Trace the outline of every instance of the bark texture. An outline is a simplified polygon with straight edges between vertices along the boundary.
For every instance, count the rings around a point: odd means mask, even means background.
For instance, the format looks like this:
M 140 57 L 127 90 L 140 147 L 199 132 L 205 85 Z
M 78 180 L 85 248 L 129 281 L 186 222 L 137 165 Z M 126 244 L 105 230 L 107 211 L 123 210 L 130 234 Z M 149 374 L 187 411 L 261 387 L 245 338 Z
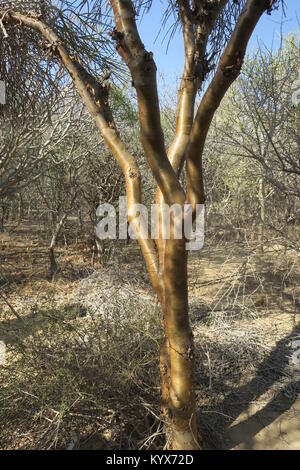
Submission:
M 149 166 L 157 183 L 156 201 L 159 205 L 159 240 L 151 240 L 148 227 L 136 224 L 137 215 L 132 206 L 142 202 L 140 172 L 134 157 L 129 153 L 118 132 L 109 105 L 109 91 L 107 86 L 99 82 L 84 69 L 80 63 L 70 56 L 67 46 L 54 30 L 38 18 L 15 11 L 0 11 L 3 24 L 19 24 L 39 31 L 61 61 L 73 80 L 74 84 L 110 150 L 123 171 L 126 183 L 128 220 L 135 230 L 149 273 L 151 281 L 162 307 L 162 319 L 163 337 L 160 356 L 160 366 L 162 386 L 162 414 L 168 428 L 169 448 L 179 450 L 200 449 L 200 438 L 196 419 L 194 347 L 188 312 L 187 256 L 185 239 L 162 240 L 162 226 L 164 219 L 162 204 L 179 204 L 182 208 L 185 202 L 192 204 L 194 209 L 205 201 L 202 164 L 202 155 L 208 131 L 214 115 L 227 90 L 239 74 L 249 39 L 261 15 L 273 5 L 272 0 L 248 0 L 237 22 L 231 37 L 222 55 L 213 78 L 204 95 L 195 115 L 195 97 L 209 71 L 206 53 L 209 37 L 215 26 L 216 21 L 230 0 L 217 0 L 211 3 L 211 10 L 204 21 L 201 15 L 205 2 L 191 2 L 200 8 L 192 11 L 188 0 L 177 0 L 179 19 L 181 23 L 185 53 L 185 64 L 178 95 L 176 131 L 172 145 L 167 152 L 161 124 L 155 65 L 153 54 L 145 49 L 137 29 L 135 9 L 132 0 L 110 0 L 116 27 L 111 34 L 116 43 L 117 50 L 128 67 L 137 95 L 142 146 Z M 187 194 L 179 182 L 179 175 L 186 162 Z M 174 227 L 173 219 L 171 233 Z

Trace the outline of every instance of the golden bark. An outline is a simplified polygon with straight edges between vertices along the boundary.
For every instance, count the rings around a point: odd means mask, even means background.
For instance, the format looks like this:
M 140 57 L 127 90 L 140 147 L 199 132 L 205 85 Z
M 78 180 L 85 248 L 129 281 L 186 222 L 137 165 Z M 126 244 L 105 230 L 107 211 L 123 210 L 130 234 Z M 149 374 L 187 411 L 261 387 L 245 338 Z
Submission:
M 204 26 L 196 23 L 186 0 L 178 1 L 180 19 L 182 27 L 185 51 L 185 65 L 178 96 L 176 131 L 174 140 L 167 154 L 161 123 L 156 77 L 156 67 L 152 54 L 146 51 L 138 32 L 135 19 L 135 11 L 131 0 L 111 0 L 116 29 L 112 32 L 118 51 L 129 68 L 137 94 L 142 143 L 147 161 L 158 186 L 156 200 L 160 205 L 164 203 L 171 205 L 177 202 L 182 208 L 185 202 L 191 203 L 194 208 L 205 200 L 202 167 L 202 155 L 207 134 L 215 112 L 229 87 L 239 74 L 249 39 L 262 13 L 272 5 L 269 0 L 248 0 L 242 12 L 229 42 L 221 58 L 215 75 L 201 101 L 195 118 L 194 111 L 196 93 L 207 74 L 205 57 L 208 38 L 218 16 L 228 0 L 220 0 Z M 184 238 L 180 240 L 162 240 L 163 214 L 159 209 L 159 239 L 156 243 L 151 239 L 146 226 L 141 226 L 136 234 L 148 269 L 151 281 L 162 307 L 162 323 L 164 331 L 160 357 L 160 365 L 162 384 L 162 405 L 165 419 L 169 420 L 170 441 L 169 448 L 179 450 L 199 449 L 199 436 L 196 419 L 194 347 L 188 312 L 187 256 Z M 0 13 L 3 23 L 23 24 L 40 32 L 61 60 L 73 80 L 74 84 L 109 148 L 124 173 L 126 183 L 128 220 L 134 227 L 137 216 L 133 210 L 133 205 L 141 202 L 141 179 L 139 169 L 134 158 L 127 150 L 117 131 L 108 102 L 108 88 L 97 81 L 75 60 L 71 58 L 67 48 L 53 30 L 38 18 L 12 11 L 6 12 L 0 8 Z M 179 181 L 179 175 L 185 161 L 187 168 L 187 196 Z
M 164 138 L 161 124 L 156 75 L 156 66 L 151 52 L 147 52 L 140 38 L 137 28 L 135 18 L 136 13 L 131 0 L 111 0 L 111 4 L 113 9 L 116 28 L 112 35 L 116 41 L 118 50 L 128 67 L 132 76 L 134 86 L 136 90 L 138 100 L 139 116 L 141 132 L 141 140 L 145 153 L 146 157 L 155 179 L 168 204 L 179 203 L 183 203 L 185 198 L 184 192 L 172 167 L 168 159 L 165 147 Z
M 257 23 L 262 15 L 273 3 L 265 0 L 248 0 L 240 15 L 228 44 L 223 53 L 219 62 L 215 75 L 202 99 L 197 111 L 186 152 L 187 184 L 187 198 L 195 210 L 196 204 L 205 203 L 202 162 L 202 157 L 205 143 L 209 128 L 215 113 L 222 99 L 230 86 L 239 75 L 249 40 Z
M 185 247 L 185 240 L 171 240 L 166 240 L 165 249 L 165 261 L 164 278 L 166 313 L 166 328 L 169 345 L 169 356 L 170 364 L 169 415 L 171 423 L 171 435 L 170 448 L 176 450 L 196 450 L 200 448 L 196 420 L 195 387 L 194 382 L 195 378 L 194 351 L 193 338 L 189 323 L 188 308 L 187 263 L 187 253 Z

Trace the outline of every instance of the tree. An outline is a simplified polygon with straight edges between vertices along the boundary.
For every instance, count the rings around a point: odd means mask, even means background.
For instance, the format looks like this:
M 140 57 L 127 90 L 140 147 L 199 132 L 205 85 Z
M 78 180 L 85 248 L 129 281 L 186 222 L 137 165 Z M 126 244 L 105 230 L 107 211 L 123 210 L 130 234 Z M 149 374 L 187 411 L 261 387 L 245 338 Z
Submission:
M 35 46 L 30 48 L 33 53 L 41 46 L 45 49 L 48 57 L 53 57 L 55 64 L 62 64 L 73 80 L 76 88 L 93 118 L 108 147 L 123 171 L 126 183 L 128 220 L 135 229 L 137 238 L 144 256 L 152 283 L 162 307 L 162 322 L 164 333 L 161 350 L 162 409 L 164 418 L 168 423 L 169 449 L 197 449 L 201 446 L 196 419 L 194 371 L 194 347 L 188 312 L 187 255 L 185 238 L 176 239 L 174 235 L 175 223 L 184 219 L 184 203 L 190 204 L 195 218 L 197 205 L 205 202 L 202 166 L 202 155 L 208 131 L 216 110 L 229 87 L 239 75 L 249 39 L 257 23 L 264 12 L 270 13 L 277 2 L 273 0 L 169 0 L 166 14 L 174 13 L 176 24 L 180 24 L 185 48 L 185 65 L 178 93 L 177 120 L 174 140 L 167 153 L 162 128 L 156 78 L 156 67 L 152 53 L 145 50 L 137 28 L 136 18 L 143 5 L 151 7 L 151 1 L 112 0 L 108 1 L 60 0 L 55 8 L 50 0 L 41 3 L 20 1 L 17 10 L 15 2 L 2 1 L 0 11 L 4 35 L 10 41 L 16 40 L 14 46 L 24 64 L 31 52 L 24 53 L 21 44 L 24 40 Z M 112 17 L 116 28 L 109 32 L 121 59 L 127 65 L 137 97 L 142 146 L 147 161 L 158 187 L 156 197 L 158 205 L 159 233 L 158 240 L 152 240 L 148 234 L 148 226 L 140 224 L 133 205 L 142 202 L 140 172 L 134 155 L 128 151 L 117 130 L 109 104 L 109 88 L 103 78 L 103 71 L 108 65 L 99 52 L 103 50 L 103 32 L 110 28 Z M 173 217 L 170 240 L 163 240 L 162 227 L 165 221 L 163 204 L 170 206 L 177 203 L 181 209 L 181 216 Z M 213 70 L 213 61 L 218 59 L 218 64 L 195 115 L 194 110 L 197 91 L 201 89 Z M 184 163 L 186 167 L 186 191 L 178 179 Z M 12 60 L 9 48 L 0 47 L 6 63 Z
M 5 116 L 1 123 L 0 146 L 0 198 L 10 196 L 20 191 L 27 185 L 34 180 L 40 175 L 42 162 L 51 154 L 53 148 L 61 142 L 65 137 L 67 112 L 64 117 L 60 106 L 64 101 L 69 90 L 67 86 L 60 90 L 52 89 L 44 98 L 37 100 L 40 87 L 36 84 L 32 85 L 28 80 L 28 86 L 27 99 L 23 100 L 19 95 L 17 98 L 18 103 L 22 101 L 22 105 L 16 109 L 4 106 Z M 31 76 L 31 81 L 37 80 Z M 50 116 L 53 117 L 52 123 Z M 57 118 L 60 113 L 60 119 Z
M 300 113 L 299 106 L 292 103 L 293 85 L 298 76 L 299 38 L 291 36 L 284 39 L 280 48 L 275 51 L 267 51 L 259 48 L 253 57 L 247 57 L 242 74 L 233 86 L 223 103 L 221 117 L 217 123 L 217 134 L 224 147 L 224 153 L 242 158 L 251 159 L 258 163 L 262 178 L 277 191 L 298 198 L 300 197 L 299 181 L 300 173 L 300 162 L 299 158 L 300 150 L 299 125 Z
M 258 238 L 262 251 L 265 235 L 265 228 L 276 228 L 279 234 L 282 230 L 278 228 L 283 225 L 282 229 L 290 223 L 297 221 L 297 208 L 299 204 L 300 151 L 299 124 L 300 111 L 298 106 L 292 103 L 293 85 L 298 74 L 299 38 L 292 35 L 282 39 L 280 48 L 274 51 L 267 51 L 261 47 L 250 57 L 246 58 L 242 73 L 231 89 L 223 102 L 219 113 L 216 119 L 213 139 L 222 150 L 222 155 L 229 161 L 233 168 L 242 165 L 248 166 L 248 172 L 252 169 L 253 177 L 248 179 L 259 203 L 259 215 Z M 283 215 L 281 200 L 285 200 L 285 216 L 276 224 L 279 215 Z M 266 220 L 266 209 L 273 212 L 267 224 Z M 250 206 L 254 207 L 253 200 Z M 271 210 L 276 207 L 276 211 Z

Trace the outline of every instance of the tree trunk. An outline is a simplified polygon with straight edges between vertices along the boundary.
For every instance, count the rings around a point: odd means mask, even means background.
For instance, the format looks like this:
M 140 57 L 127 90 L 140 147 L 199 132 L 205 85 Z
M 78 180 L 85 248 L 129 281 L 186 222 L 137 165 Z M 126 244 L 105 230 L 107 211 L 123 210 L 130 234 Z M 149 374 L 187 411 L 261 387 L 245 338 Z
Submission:
M 28 219 L 30 222 L 31 212 L 31 202 L 30 199 L 28 203 L 27 214 Z
M 265 190 L 264 179 L 261 177 L 259 181 L 259 193 L 260 213 L 260 219 L 258 233 L 258 241 L 260 245 L 259 248 L 261 253 L 265 252 L 264 251 L 264 235 L 265 215 Z
M 7 203 L 3 201 L 1 205 L 1 212 L 0 227 L 0 231 L 4 231 L 4 227 L 6 222 L 8 221 L 9 215 L 9 207 L 8 203 Z
M 80 204 L 78 204 L 77 209 L 77 216 L 78 224 L 80 231 L 81 234 L 83 231 L 83 224 L 81 208 Z
M 49 251 L 50 269 L 50 275 L 51 279 L 53 279 L 58 270 L 58 267 L 55 256 L 54 247 L 52 246 L 50 246 Z
M 136 26 L 136 13 L 132 0 L 110 0 L 116 24 L 111 36 L 116 41 L 116 48 L 129 69 L 137 96 L 142 143 L 146 159 L 165 202 L 170 205 L 177 203 L 182 206 L 186 201 L 190 203 L 195 214 L 197 205 L 205 202 L 202 165 L 203 150 L 211 122 L 220 103 L 229 87 L 239 75 L 248 42 L 259 19 L 265 10 L 271 11 L 273 2 L 265 0 L 248 0 L 237 21 L 235 27 L 220 59 L 212 80 L 203 96 L 195 117 L 194 112 L 195 96 L 207 73 L 206 52 L 209 36 L 215 27 L 215 22 L 226 4 L 225 0 L 219 2 L 213 7 L 204 30 L 200 31 L 188 6 L 190 2 L 180 2 L 179 15 L 182 27 L 185 50 L 185 68 L 180 90 L 176 136 L 171 154 L 167 155 L 161 121 L 156 76 L 156 67 L 152 53 L 145 50 Z M 161 302 L 165 335 L 162 345 L 161 354 L 163 409 L 167 409 L 170 422 L 170 449 L 189 450 L 199 449 L 195 410 L 194 349 L 188 314 L 187 257 L 184 240 L 169 239 L 161 246 L 145 236 L 149 231 L 148 226 L 142 226 L 136 233 L 153 286 Z M 50 45 L 55 45 L 55 51 L 72 78 L 75 86 L 87 107 L 106 143 L 122 170 L 126 180 L 127 210 L 128 221 L 134 226 L 136 222 L 133 205 L 141 202 L 141 177 L 134 155 L 129 153 L 116 129 L 108 98 L 108 87 L 98 81 L 81 65 L 80 61 L 71 56 L 63 41 L 51 28 L 38 18 L 27 16 L 14 11 L 5 16 L 5 21 L 16 24 L 21 23 L 40 32 Z M 180 183 L 178 174 L 184 160 L 186 161 L 186 193 Z M 51 258 L 54 253 L 56 237 L 50 247 Z
M 174 225 L 180 221 L 174 217 L 170 222 L 170 240 L 163 240 L 163 227 L 166 223 L 165 215 L 161 205 L 165 202 L 158 191 L 156 201 L 159 205 L 157 206 L 158 212 L 159 239 L 157 241 L 157 246 L 159 258 L 159 271 L 163 279 L 163 290 L 156 292 L 161 303 L 163 335 L 160 353 L 161 397 L 161 404 L 162 416 L 166 424 L 166 439 L 169 450 L 199 450 L 200 446 L 199 441 L 200 436 L 197 428 L 196 417 L 196 408 L 194 374 L 194 348 L 192 332 L 190 327 L 188 311 L 188 288 L 186 238 L 178 240 L 174 239 Z M 183 223 L 183 214 L 181 214 L 182 221 Z
M 24 206 L 23 197 L 21 193 L 19 193 L 19 197 L 18 214 L 19 222 L 21 222 L 24 216 Z
M 170 421 L 170 449 L 177 450 L 195 450 L 199 449 L 196 417 L 194 371 L 194 349 L 193 338 L 190 326 L 188 312 L 187 262 L 187 253 L 185 247 L 185 240 L 171 240 L 166 240 L 165 249 L 164 286 L 165 293 L 166 331 L 169 347 L 170 375 L 169 398 L 169 406 L 168 413 Z
M 55 256 L 55 249 L 58 237 L 69 212 L 65 212 L 67 213 L 64 213 L 56 227 L 52 236 L 51 242 L 49 248 L 50 271 L 51 280 L 52 279 L 53 279 L 59 268 L 56 261 Z

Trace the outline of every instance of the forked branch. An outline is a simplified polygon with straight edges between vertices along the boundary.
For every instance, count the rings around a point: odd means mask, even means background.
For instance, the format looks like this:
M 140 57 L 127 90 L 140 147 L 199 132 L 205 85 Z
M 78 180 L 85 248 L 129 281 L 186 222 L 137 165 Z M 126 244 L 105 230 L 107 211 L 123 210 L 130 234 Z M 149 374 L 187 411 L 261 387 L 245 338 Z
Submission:
M 202 165 L 202 159 L 203 151 L 208 131 L 214 115 L 222 99 L 230 86 L 239 75 L 249 40 L 254 29 L 260 18 L 265 11 L 270 9 L 270 0 L 248 0 L 240 15 L 228 44 L 219 62 L 217 70 L 212 81 L 202 99 L 197 112 L 191 133 L 189 142 L 186 153 L 187 173 L 187 201 L 192 204 L 193 208 L 205 201 Z
M 111 0 L 111 4 L 113 9 L 116 28 L 112 35 L 116 42 L 116 46 L 118 51 L 129 68 L 137 94 L 138 102 L 141 131 L 141 140 L 148 162 L 158 186 L 162 192 L 167 203 L 176 203 L 183 204 L 185 199 L 184 192 L 174 171 L 168 159 L 164 139 L 161 122 L 157 87 L 156 72 L 156 66 L 151 52 L 147 52 L 142 42 L 138 32 L 135 19 L 136 13 L 133 4 L 131 0 Z

